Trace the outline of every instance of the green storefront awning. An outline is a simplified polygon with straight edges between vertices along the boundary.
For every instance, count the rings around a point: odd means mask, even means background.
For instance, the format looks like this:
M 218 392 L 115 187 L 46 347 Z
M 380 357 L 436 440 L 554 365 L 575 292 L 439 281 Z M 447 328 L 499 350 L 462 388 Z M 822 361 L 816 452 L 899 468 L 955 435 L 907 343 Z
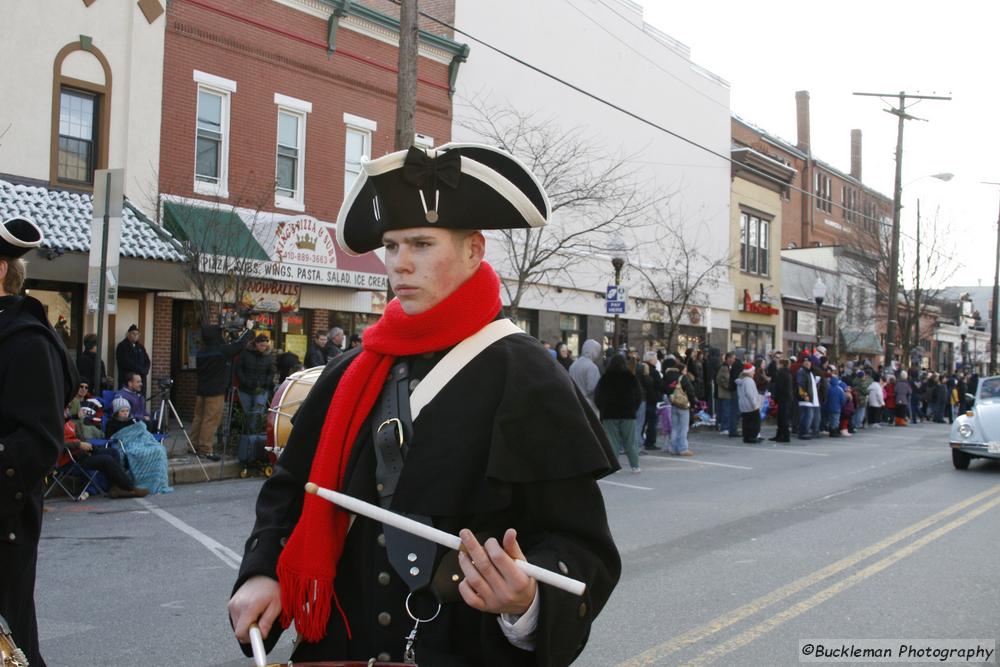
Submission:
M 272 261 L 268 254 L 255 238 L 241 217 L 230 210 L 187 205 L 168 201 L 164 206 L 164 226 L 174 236 L 193 245 L 199 252 L 209 255 L 235 257 L 265 261 Z

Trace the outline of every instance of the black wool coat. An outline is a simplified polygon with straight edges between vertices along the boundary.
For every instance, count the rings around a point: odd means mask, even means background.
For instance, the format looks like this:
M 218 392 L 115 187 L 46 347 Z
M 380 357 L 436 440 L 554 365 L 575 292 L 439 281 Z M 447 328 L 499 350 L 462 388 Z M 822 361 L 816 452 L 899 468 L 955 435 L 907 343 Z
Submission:
M 202 346 L 198 351 L 196 358 L 197 382 L 197 396 L 215 396 L 224 395 L 231 384 L 232 376 L 232 362 L 236 355 L 240 353 L 252 335 L 252 330 L 246 329 L 239 338 L 229 343 L 224 342 L 221 330 L 218 326 L 207 326 L 202 328 Z
M 595 390 L 595 403 L 599 411 L 601 420 L 612 419 L 635 419 L 637 410 L 643 399 L 643 394 L 638 378 L 629 371 L 625 370 L 618 372 L 607 371 L 600 379 Z
M 39 664 L 33 595 L 38 543 L 41 529 L 43 480 L 55 463 L 63 442 L 63 410 L 75 393 L 79 377 L 62 343 L 48 322 L 42 304 L 32 297 L 1 297 L 0 302 L 0 448 L 0 602 L 0 612 L 10 624 L 13 636 L 31 664 Z
M 150 368 L 150 359 L 144 347 L 138 343 L 133 344 L 126 338 L 119 342 L 116 348 L 117 388 L 124 386 L 126 373 L 131 372 L 139 373 L 143 382 L 143 392 L 148 386 L 148 375 Z
M 495 342 L 466 365 L 423 410 L 414 422 L 408 453 L 390 509 L 429 516 L 437 528 L 453 533 L 468 527 L 481 539 L 500 538 L 508 527 L 517 529 L 519 542 L 529 561 L 588 583 L 582 598 L 540 584 L 540 612 L 534 653 L 511 646 L 500 629 L 496 615 L 481 613 L 463 603 L 457 592 L 458 567 L 455 553 L 438 547 L 435 579 L 444 606 L 436 620 L 419 626 L 417 664 L 444 667 L 463 665 L 568 665 L 584 647 L 593 621 L 605 604 L 620 575 L 620 558 L 609 531 L 603 500 L 596 479 L 618 468 L 602 427 L 571 380 L 534 338 L 518 333 Z M 349 620 L 353 639 L 348 639 L 340 614 L 333 607 L 325 638 L 317 644 L 299 643 L 293 655 L 294 660 L 368 659 L 382 655 L 401 662 L 405 638 L 413 624 L 403 607 L 408 590 L 388 561 L 381 524 L 358 516 L 349 531 L 334 583 L 338 599 Z M 330 362 L 303 405 L 274 475 L 265 482 L 258 499 L 256 524 L 247 542 L 236 588 L 255 574 L 275 577 L 278 557 L 299 516 L 319 432 L 338 381 L 360 350 L 351 350 Z M 344 492 L 376 504 L 374 449 L 370 416 L 351 452 L 344 481 Z M 440 356 L 409 358 L 410 377 L 423 377 Z M 277 642 L 278 631 L 273 629 L 266 643 Z

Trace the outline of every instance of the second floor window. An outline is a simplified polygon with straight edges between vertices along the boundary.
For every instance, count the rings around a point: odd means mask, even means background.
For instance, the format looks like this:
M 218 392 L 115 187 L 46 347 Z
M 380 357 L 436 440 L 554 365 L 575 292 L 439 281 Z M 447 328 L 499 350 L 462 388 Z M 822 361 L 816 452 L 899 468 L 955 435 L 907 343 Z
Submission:
M 197 181 L 218 186 L 223 180 L 224 156 L 224 107 L 227 99 L 223 94 L 201 88 L 198 93 L 196 155 L 195 177 Z
M 833 205 L 831 177 L 818 171 L 814 171 L 814 196 L 817 208 L 827 212 L 832 212 Z
M 741 213 L 740 222 L 740 269 L 745 272 L 760 275 L 769 275 L 769 244 L 770 222 L 757 216 L 746 213 Z
M 276 192 L 277 196 L 301 202 L 302 197 L 301 170 L 302 128 L 304 119 L 302 115 L 283 110 L 279 110 L 278 115 L 278 131 L 276 165 Z
M 57 175 L 59 180 L 84 184 L 92 184 L 96 158 L 98 105 L 100 99 L 94 94 L 64 87 L 61 91 L 60 98 Z
M 348 126 L 346 133 L 345 156 L 345 166 L 344 170 L 345 176 L 344 189 L 345 197 L 350 190 L 361 170 L 361 160 L 371 154 L 371 135 L 369 131 Z

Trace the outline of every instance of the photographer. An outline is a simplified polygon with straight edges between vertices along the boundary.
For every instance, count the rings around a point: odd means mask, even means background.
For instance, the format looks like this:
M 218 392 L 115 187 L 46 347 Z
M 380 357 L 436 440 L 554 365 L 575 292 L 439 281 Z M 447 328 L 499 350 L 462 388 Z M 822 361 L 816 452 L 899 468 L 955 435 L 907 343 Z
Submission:
M 224 342 L 221 328 L 217 326 L 204 326 L 201 331 L 202 345 L 196 356 L 197 384 L 197 392 L 194 418 L 190 435 L 198 455 L 213 461 L 218 461 L 220 457 L 213 452 L 216 432 L 222 417 L 226 391 L 230 385 L 232 374 L 232 361 L 250 338 L 254 321 L 247 319 L 245 328 L 239 338 L 228 344 Z
M 245 433 L 259 433 L 263 431 L 263 415 L 267 405 L 275 370 L 271 355 L 269 338 L 264 334 L 259 334 L 254 340 L 253 345 L 241 351 L 236 366 L 236 373 L 239 384 L 239 397 L 246 419 Z

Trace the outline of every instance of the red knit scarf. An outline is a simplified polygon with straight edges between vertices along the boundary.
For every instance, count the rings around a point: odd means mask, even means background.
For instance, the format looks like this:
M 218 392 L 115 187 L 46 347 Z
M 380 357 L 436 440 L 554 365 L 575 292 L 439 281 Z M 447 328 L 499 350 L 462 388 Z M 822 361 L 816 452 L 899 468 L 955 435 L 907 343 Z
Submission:
M 443 301 L 426 312 L 411 316 L 405 313 L 397 299 L 391 300 L 379 322 L 364 331 L 362 352 L 350 364 L 336 388 L 321 430 L 309 480 L 325 488 L 341 489 L 346 466 L 358 434 L 380 394 L 395 358 L 438 351 L 451 347 L 480 330 L 495 318 L 501 307 L 498 276 L 484 261 L 476 273 Z M 335 597 L 334 582 L 349 525 L 349 514 L 318 496 L 306 494 L 300 518 L 278 561 L 277 572 L 281 590 L 282 624 L 286 629 L 294 618 L 297 629 L 307 641 L 316 642 L 325 636 L 332 600 L 336 603 L 350 634 L 346 616 Z

